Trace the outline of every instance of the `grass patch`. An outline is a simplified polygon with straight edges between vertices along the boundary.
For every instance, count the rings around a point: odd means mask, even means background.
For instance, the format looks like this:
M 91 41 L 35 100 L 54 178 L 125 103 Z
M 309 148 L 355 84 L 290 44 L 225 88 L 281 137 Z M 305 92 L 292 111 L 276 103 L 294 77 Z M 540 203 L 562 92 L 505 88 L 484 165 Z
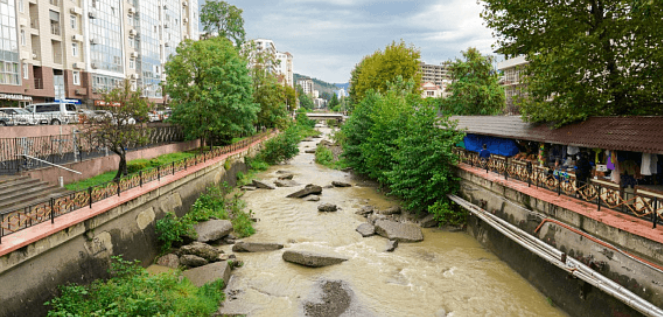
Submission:
M 348 164 L 342 159 L 336 160 L 332 150 L 323 145 L 319 145 L 316 149 L 315 156 L 315 161 L 319 164 L 330 168 L 339 170 L 347 168 Z
M 48 317 L 81 316 L 209 316 L 218 310 L 219 303 L 224 300 L 223 287 L 223 279 L 197 288 L 185 278 L 181 278 L 181 273 L 178 271 L 156 275 L 149 275 L 146 270 L 138 265 L 138 261 L 132 262 L 126 261 L 119 257 L 113 257 L 110 270 L 111 278 L 107 280 L 98 280 L 87 286 L 72 284 L 61 287 L 62 295 L 44 304 L 51 307 Z
M 127 169 L 129 174 L 137 173 L 148 169 L 170 164 L 174 162 L 193 157 L 196 153 L 186 152 L 178 152 L 174 153 L 165 154 L 150 160 L 144 159 L 140 159 L 132 160 L 127 163 Z M 105 183 L 112 181 L 117 173 L 117 171 L 111 171 L 90 178 L 66 185 L 65 188 L 72 191 L 79 191 Z

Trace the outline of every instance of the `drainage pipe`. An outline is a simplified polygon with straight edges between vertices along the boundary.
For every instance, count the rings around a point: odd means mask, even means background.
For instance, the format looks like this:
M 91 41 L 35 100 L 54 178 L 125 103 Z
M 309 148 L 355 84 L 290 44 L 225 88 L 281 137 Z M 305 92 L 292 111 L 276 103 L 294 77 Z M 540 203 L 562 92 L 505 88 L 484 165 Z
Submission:
M 568 272 L 574 276 L 594 286 L 647 316 L 656 317 L 663 317 L 663 310 L 657 307 L 604 276 L 596 272 L 582 263 L 572 258 L 568 257 L 565 264 L 561 259 L 563 253 L 555 248 L 532 236 L 520 229 L 498 217 L 487 212 L 455 195 L 447 195 L 450 199 L 469 211 L 490 225 L 495 229 L 518 244 L 552 264 Z

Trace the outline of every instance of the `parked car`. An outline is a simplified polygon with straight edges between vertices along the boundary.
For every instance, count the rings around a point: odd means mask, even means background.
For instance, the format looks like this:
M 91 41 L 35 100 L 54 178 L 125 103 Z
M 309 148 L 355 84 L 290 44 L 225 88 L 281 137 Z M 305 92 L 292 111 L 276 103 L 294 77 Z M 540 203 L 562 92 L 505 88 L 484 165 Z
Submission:
M 32 115 L 39 124 L 46 124 L 57 125 L 78 122 L 77 118 L 78 118 L 76 105 L 68 103 L 43 103 L 37 104 L 28 105 L 25 109 L 32 114 Z
M 7 125 L 34 125 L 37 123 L 33 116 L 26 110 L 22 108 L 0 108 L 0 117 L 9 119 Z

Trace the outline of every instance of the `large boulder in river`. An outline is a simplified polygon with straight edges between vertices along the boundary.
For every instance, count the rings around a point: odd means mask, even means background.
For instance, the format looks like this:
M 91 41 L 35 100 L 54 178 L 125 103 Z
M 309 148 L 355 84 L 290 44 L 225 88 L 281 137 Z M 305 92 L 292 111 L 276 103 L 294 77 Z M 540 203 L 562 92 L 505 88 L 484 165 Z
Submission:
M 276 189 L 272 186 L 267 184 L 267 183 L 260 181 L 256 180 L 252 180 L 252 185 L 257 188 L 264 189 L 269 189 L 271 190 Z
M 387 243 L 386 252 L 391 252 L 395 251 L 395 250 L 398 246 L 398 241 L 393 240 L 389 240 Z
M 233 246 L 232 251 L 235 252 L 256 252 L 273 251 L 278 250 L 283 248 L 283 244 L 273 243 L 265 243 L 243 242 L 238 242 Z
M 289 198 L 302 198 L 313 194 L 317 195 L 322 193 L 322 187 L 314 185 L 307 185 L 307 187 L 301 190 L 287 196 Z
M 363 207 L 358 211 L 354 213 L 358 215 L 366 216 L 373 213 L 374 209 L 372 206 L 366 206 L 364 207 Z
M 385 220 L 378 220 L 375 224 L 376 229 L 376 233 L 390 240 L 393 240 L 401 242 L 418 242 L 423 241 L 424 237 L 420 227 L 416 225 L 409 223 L 402 223 Z
M 419 226 L 422 228 L 432 228 L 437 227 L 439 226 L 439 222 L 436 220 L 435 219 L 435 215 L 431 214 L 428 215 L 419 221 Z
M 310 154 L 314 154 L 316 153 L 316 149 L 312 149 L 310 150 L 306 150 L 305 153 Z
M 156 260 L 156 264 L 160 266 L 168 267 L 173 269 L 177 269 L 180 265 L 180 261 L 178 256 L 174 254 L 168 254 L 161 257 Z
M 320 196 L 316 195 L 311 195 L 303 199 L 306 201 L 315 202 L 319 202 L 321 200 Z
M 283 175 L 278 177 L 279 180 L 292 180 L 294 178 L 294 174 L 283 174 Z
M 375 226 L 369 223 L 363 223 L 355 230 L 360 233 L 363 237 L 367 237 L 375 235 Z
M 318 206 L 318 210 L 321 212 L 333 212 L 337 211 L 337 207 L 335 204 L 327 203 L 323 203 Z
M 224 281 L 224 286 L 227 286 L 231 275 L 231 269 L 227 262 L 218 262 L 210 264 L 193 269 L 185 271 L 182 274 L 193 284 L 198 287 L 201 287 L 206 284 L 221 279 Z
M 193 255 L 183 255 L 180 259 L 180 263 L 185 266 L 190 267 L 197 267 L 205 265 L 209 263 L 209 261 L 203 258 Z
M 333 181 L 332 184 L 335 187 L 352 187 L 352 185 L 350 183 L 338 181 Z
M 212 262 L 218 260 L 218 256 L 221 252 L 215 248 L 207 244 L 198 242 L 193 242 L 192 244 L 181 247 L 178 252 L 180 256 L 189 255 L 194 255 L 205 259 Z
M 382 211 L 380 211 L 380 214 L 387 215 L 401 214 L 401 208 L 397 206 L 393 206 Z
M 309 251 L 297 250 L 288 250 L 283 253 L 282 258 L 287 262 L 303 265 L 309 267 L 322 267 L 341 263 L 346 261 L 349 259 L 333 253 L 321 253 Z
M 278 187 L 295 187 L 300 185 L 300 184 L 292 180 L 278 180 L 273 183 Z
M 200 242 L 204 242 L 215 241 L 220 239 L 229 234 L 233 229 L 232 222 L 225 220 L 210 220 L 205 222 L 201 222 L 194 225 L 194 230 L 196 231 L 197 235 L 196 241 Z

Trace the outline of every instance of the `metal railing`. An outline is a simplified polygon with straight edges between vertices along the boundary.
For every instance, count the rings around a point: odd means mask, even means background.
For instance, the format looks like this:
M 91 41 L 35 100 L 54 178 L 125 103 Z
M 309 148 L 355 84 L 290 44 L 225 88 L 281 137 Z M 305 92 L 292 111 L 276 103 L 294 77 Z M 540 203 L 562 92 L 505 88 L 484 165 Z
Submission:
M 460 162 L 479 168 L 486 171 L 503 175 L 505 180 L 511 179 L 527 183 L 529 187 L 534 186 L 554 192 L 559 196 L 563 194 L 595 205 L 597 209 L 606 208 L 624 213 L 641 219 L 651 221 L 654 229 L 659 224 L 663 224 L 663 194 L 637 187 L 630 190 L 613 183 L 599 180 L 589 179 L 585 182 L 576 182 L 576 177 L 574 173 L 552 171 L 544 167 L 529 165 L 524 162 L 494 155 L 487 161 L 479 158 L 478 153 L 456 148 L 456 153 L 460 158 Z
M 67 134 L 37 137 L 9 138 L 0 139 L 0 174 L 12 174 L 27 170 L 46 167 L 47 165 L 38 161 L 23 159 L 24 154 L 51 163 L 60 165 L 104 156 L 111 155 L 93 134 L 89 133 L 74 133 Z M 184 134 L 179 126 L 162 126 L 150 127 L 145 130 L 147 141 L 144 145 L 129 146 L 129 150 L 132 151 L 183 141 Z M 56 120 L 41 116 L 37 120 Z M 61 116 L 56 118 L 62 120 Z
M 40 28 L 39 27 L 39 20 L 35 18 L 30 20 L 30 24 L 31 28 L 36 29 Z
M 118 196 L 122 193 L 137 187 L 141 187 L 153 181 L 159 182 L 162 178 L 204 163 L 210 160 L 245 148 L 257 141 L 262 141 L 274 132 L 268 131 L 247 138 L 235 144 L 214 148 L 207 152 L 184 159 L 124 176 L 120 179 L 108 182 L 82 190 L 52 198 L 40 200 L 28 206 L 10 210 L 0 211 L 0 243 L 4 237 L 41 223 L 48 222 L 54 223 L 56 218 L 83 208 L 92 208 L 93 204 L 114 196 Z
M 56 35 L 61 35 L 60 30 L 60 26 L 59 22 L 54 22 L 52 20 L 50 24 L 51 34 Z

